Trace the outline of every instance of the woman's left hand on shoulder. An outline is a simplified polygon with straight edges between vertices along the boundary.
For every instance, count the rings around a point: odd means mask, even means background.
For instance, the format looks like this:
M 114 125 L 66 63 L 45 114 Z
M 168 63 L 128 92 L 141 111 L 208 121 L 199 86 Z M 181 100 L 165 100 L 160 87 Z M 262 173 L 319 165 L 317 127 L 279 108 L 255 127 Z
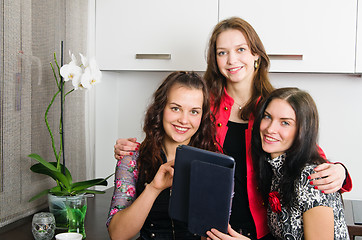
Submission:
M 345 181 L 346 175 L 345 168 L 340 164 L 326 163 L 324 163 L 319 165 L 314 169 L 317 173 L 311 174 L 309 178 L 311 182 L 310 183 L 315 186 L 320 190 L 325 193 L 333 193 L 339 191 L 343 185 L 344 181 Z

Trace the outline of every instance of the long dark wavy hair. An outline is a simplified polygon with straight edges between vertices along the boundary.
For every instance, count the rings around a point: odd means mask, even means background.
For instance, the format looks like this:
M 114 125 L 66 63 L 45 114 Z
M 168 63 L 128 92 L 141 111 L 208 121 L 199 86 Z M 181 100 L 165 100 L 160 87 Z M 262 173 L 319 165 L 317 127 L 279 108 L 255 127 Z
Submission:
M 254 123 L 252 133 L 251 155 L 258 175 L 258 185 L 266 201 L 267 200 L 271 185 L 273 173 L 270 165 L 266 160 L 270 155 L 263 151 L 260 133 L 260 124 L 264 116 L 266 108 L 273 99 L 281 99 L 287 101 L 294 111 L 296 116 L 296 131 L 294 140 L 291 147 L 286 152 L 286 158 L 282 168 L 282 177 L 280 185 L 281 192 L 280 193 L 283 206 L 288 207 L 295 198 L 295 181 L 300 178 L 301 171 L 306 164 L 319 164 L 326 161 L 319 154 L 317 145 L 319 121 L 317 108 L 313 99 L 308 93 L 297 88 L 281 88 L 274 91 L 263 101 L 259 104 Z
M 197 73 L 178 71 L 170 74 L 161 84 L 153 95 L 153 101 L 150 106 L 149 106 L 145 117 L 143 130 L 146 136 L 144 140 L 140 145 L 138 162 L 139 176 L 139 183 L 142 184 L 151 182 L 162 163 L 161 153 L 163 141 L 165 134 L 163 126 L 163 115 L 168 99 L 168 94 L 171 88 L 176 84 L 193 89 L 198 89 L 203 91 L 203 97 L 202 116 L 200 125 L 196 133 L 191 138 L 189 145 L 200 148 L 212 151 L 216 151 L 215 141 L 215 136 L 216 132 L 212 120 L 210 108 L 209 96 L 206 84 L 202 78 Z
M 214 28 L 211 36 L 209 42 L 207 56 L 207 69 L 203 78 L 206 80 L 210 93 L 213 98 L 213 103 L 214 113 L 218 112 L 222 96 L 223 96 L 227 81 L 226 77 L 222 75 L 217 65 L 216 44 L 218 36 L 223 32 L 230 29 L 239 30 L 244 36 L 253 55 L 259 55 L 258 63 L 259 67 L 255 69 L 251 97 L 241 111 L 241 119 L 248 120 L 249 116 L 254 110 L 259 97 L 263 98 L 269 94 L 274 89 L 269 80 L 269 71 L 270 61 L 263 44 L 255 30 L 249 23 L 242 19 L 237 17 L 231 17 L 233 18 L 226 19 L 218 23 Z

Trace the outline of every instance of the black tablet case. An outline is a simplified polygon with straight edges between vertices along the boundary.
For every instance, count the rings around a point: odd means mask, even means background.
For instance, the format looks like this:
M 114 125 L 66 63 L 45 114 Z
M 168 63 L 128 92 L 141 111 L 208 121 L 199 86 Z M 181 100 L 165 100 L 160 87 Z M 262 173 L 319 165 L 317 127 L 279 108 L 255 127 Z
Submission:
M 188 227 L 190 232 L 206 237 L 206 232 L 212 228 L 218 229 L 220 231 L 227 233 L 228 224 L 229 220 L 233 190 L 234 174 L 234 168 L 229 168 L 197 160 L 192 162 L 191 167 L 190 192 L 189 204 Z
M 206 236 L 206 231 L 215 228 L 227 234 L 227 229 L 229 218 L 233 191 L 234 173 L 234 159 L 229 156 L 200 149 L 184 145 L 180 145 L 176 150 L 175 169 L 172 190 L 169 207 L 169 213 L 171 218 L 188 223 L 189 232 L 195 233 L 201 236 Z

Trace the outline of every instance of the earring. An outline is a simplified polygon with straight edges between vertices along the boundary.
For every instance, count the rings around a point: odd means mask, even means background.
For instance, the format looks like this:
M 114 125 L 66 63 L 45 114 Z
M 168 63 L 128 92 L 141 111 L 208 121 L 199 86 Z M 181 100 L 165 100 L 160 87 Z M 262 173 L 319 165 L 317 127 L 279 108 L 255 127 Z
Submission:
M 258 59 L 254 61 L 254 68 L 257 69 L 258 69 L 259 65 Z

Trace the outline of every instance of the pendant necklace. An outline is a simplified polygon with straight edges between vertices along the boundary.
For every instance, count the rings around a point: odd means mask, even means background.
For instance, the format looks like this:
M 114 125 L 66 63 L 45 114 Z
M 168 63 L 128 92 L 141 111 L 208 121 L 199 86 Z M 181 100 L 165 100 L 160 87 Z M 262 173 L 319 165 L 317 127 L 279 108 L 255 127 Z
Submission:
M 242 105 L 239 104 L 235 101 L 233 102 L 237 105 L 238 105 L 238 109 L 241 110 L 242 110 Z

